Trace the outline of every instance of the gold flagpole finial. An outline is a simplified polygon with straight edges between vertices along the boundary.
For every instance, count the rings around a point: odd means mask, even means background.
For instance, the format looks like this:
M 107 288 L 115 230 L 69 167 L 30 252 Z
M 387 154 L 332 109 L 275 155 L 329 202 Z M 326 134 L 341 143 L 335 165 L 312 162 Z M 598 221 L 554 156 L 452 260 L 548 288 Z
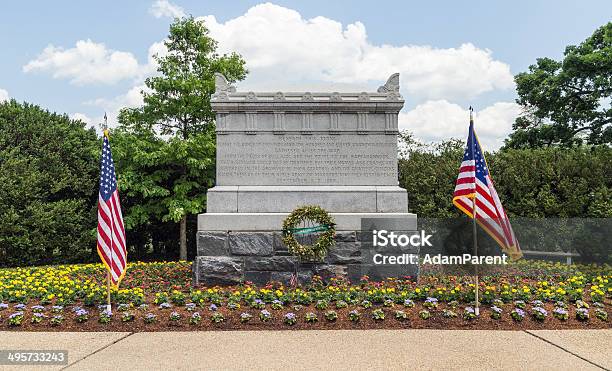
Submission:
M 107 121 L 107 116 L 106 111 L 104 115 L 103 133 L 105 137 L 109 137 L 109 133 Z

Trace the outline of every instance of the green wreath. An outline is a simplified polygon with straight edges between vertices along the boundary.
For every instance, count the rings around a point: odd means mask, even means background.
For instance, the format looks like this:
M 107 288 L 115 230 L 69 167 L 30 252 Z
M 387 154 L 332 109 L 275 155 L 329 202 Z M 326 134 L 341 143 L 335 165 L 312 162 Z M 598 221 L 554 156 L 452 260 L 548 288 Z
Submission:
M 321 206 L 307 205 L 295 209 L 283 222 L 283 242 L 290 253 L 298 257 L 302 261 L 321 261 L 327 254 L 328 249 L 335 244 L 335 224 L 334 220 Z M 322 232 L 316 241 L 311 245 L 303 245 L 299 243 L 295 237 L 296 234 L 306 234 L 316 232 Z M 298 226 L 306 220 L 310 220 L 320 225 L 312 227 L 300 228 Z

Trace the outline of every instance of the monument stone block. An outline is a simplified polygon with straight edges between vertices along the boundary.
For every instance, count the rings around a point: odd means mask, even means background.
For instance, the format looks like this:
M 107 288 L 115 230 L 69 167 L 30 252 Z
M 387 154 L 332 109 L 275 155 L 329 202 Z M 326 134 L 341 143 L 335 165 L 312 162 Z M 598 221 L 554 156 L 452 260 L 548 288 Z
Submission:
M 356 276 L 360 261 L 362 219 L 394 219 L 400 230 L 416 230 L 416 215 L 409 213 L 406 191 L 398 186 L 397 159 L 397 115 L 405 103 L 399 93 L 399 74 L 394 74 L 375 92 L 239 92 L 218 73 L 215 78 L 216 90 L 210 102 L 216 113 L 217 155 L 216 185 L 207 192 L 207 212 L 198 216 L 198 256 L 194 265 L 194 281 L 205 283 L 242 280 L 264 281 L 268 279 L 288 282 L 293 272 L 299 271 L 298 280 L 305 280 L 316 274 L 326 275 L 345 274 Z M 291 211 L 302 205 L 319 205 L 328 211 L 336 221 L 337 245 L 330 251 L 325 263 L 310 265 L 298 264 L 295 258 L 289 256 L 282 242 L 281 223 Z M 229 270 L 226 275 L 221 274 L 223 269 Z

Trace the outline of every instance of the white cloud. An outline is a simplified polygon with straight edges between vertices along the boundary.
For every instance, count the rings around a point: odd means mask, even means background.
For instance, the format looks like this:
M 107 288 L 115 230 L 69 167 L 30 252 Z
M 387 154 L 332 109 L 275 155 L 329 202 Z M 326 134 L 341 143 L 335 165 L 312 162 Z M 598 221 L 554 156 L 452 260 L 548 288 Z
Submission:
M 469 43 L 446 49 L 423 45 L 376 45 L 368 40 L 365 26 L 360 21 L 343 26 L 340 22 L 321 16 L 305 20 L 297 11 L 269 3 L 253 6 L 243 15 L 221 23 L 212 15 L 201 17 L 210 31 L 212 37 L 218 41 L 221 52 L 236 51 L 243 55 L 251 72 L 248 79 L 242 87 L 276 89 L 280 79 L 286 85 L 297 85 L 316 82 L 350 84 L 381 84 L 391 73 L 400 72 L 402 91 L 418 101 L 433 99 L 469 98 L 492 90 L 514 88 L 513 77 L 507 64 L 493 59 L 491 51 L 479 48 Z
M 5 101 L 9 99 L 9 96 L 8 91 L 4 90 L 5 89 L 0 89 L 0 102 L 1 102 Z
M 149 89 L 143 84 L 134 86 L 128 90 L 128 92 L 110 99 L 104 98 L 100 98 L 93 100 L 84 102 L 85 105 L 93 106 L 99 108 L 101 112 L 106 112 L 108 120 L 108 127 L 115 127 L 118 123 L 117 118 L 120 110 L 123 108 L 137 107 L 142 106 L 143 102 L 142 90 L 146 91 Z M 96 125 L 103 122 L 103 114 L 98 118 L 97 118 L 91 122 Z
M 27 63 L 22 70 L 27 73 L 38 71 L 52 73 L 53 78 L 67 78 L 75 85 L 98 84 L 113 84 L 125 79 L 137 78 L 141 76 L 146 66 L 142 67 L 132 53 L 112 50 L 107 48 L 104 44 L 88 40 L 78 40 L 74 48 L 66 49 L 51 45 L 47 46 L 37 58 Z
M 434 100 L 420 104 L 410 111 L 405 113 L 400 113 L 399 120 L 400 130 L 407 130 L 413 133 L 418 138 L 425 141 L 438 141 L 453 138 L 466 140 L 469 123 L 469 113 L 467 109 L 456 104 L 443 100 Z M 511 131 L 513 122 L 520 112 L 520 108 L 516 103 L 506 102 L 498 102 L 474 114 L 475 129 L 481 143 L 485 150 L 497 150 L 503 145 L 503 141 Z
M 152 5 L 149 11 L 155 18 L 169 17 L 170 18 L 183 18 L 186 14 L 183 9 L 179 6 L 172 3 L 166 0 L 156 0 Z
M 88 126 L 92 126 L 94 123 L 94 119 L 93 119 L 86 115 L 82 113 L 77 112 L 69 115 L 70 118 L 74 120 L 78 120 L 82 121 L 88 125 Z

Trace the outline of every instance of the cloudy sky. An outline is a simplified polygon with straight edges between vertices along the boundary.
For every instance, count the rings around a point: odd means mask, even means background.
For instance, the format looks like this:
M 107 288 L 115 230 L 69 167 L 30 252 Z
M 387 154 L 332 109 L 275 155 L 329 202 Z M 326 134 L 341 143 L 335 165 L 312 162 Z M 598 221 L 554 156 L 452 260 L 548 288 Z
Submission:
M 612 13 L 612 1 L 474 1 L 470 2 L 446 1 L 431 2 L 387 1 L 278 1 L 271 3 L 251 1 L 202 1 L 172 0 L 105 1 L 81 3 L 60 0 L 51 2 L 18 1 L 3 4 L 0 13 L 0 100 L 13 98 L 38 104 L 53 111 L 63 112 L 96 126 L 107 111 L 112 125 L 120 107 L 139 105 L 142 101 L 140 94 L 145 78 L 155 73 L 156 67 L 152 55 L 164 52 L 163 41 L 173 18 L 190 14 L 204 21 L 223 52 L 236 51 L 243 55 L 251 73 L 238 86 L 239 90 L 346 91 L 375 90 L 392 72 L 401 72 L 401 89 L 407 104 L 400 114 L 400 126 L 426 141 L 465 137 L 467 132 L 467 108 L 470 104 L 476 108 L 476 123 L 480 138 L 486 148 L 495 149 L 502 144 L 519 110 L 515 103 L 513 75 L 524 70 L 539 57 L 561 58 L 565 45 L 579 43 L 607 21 Z

